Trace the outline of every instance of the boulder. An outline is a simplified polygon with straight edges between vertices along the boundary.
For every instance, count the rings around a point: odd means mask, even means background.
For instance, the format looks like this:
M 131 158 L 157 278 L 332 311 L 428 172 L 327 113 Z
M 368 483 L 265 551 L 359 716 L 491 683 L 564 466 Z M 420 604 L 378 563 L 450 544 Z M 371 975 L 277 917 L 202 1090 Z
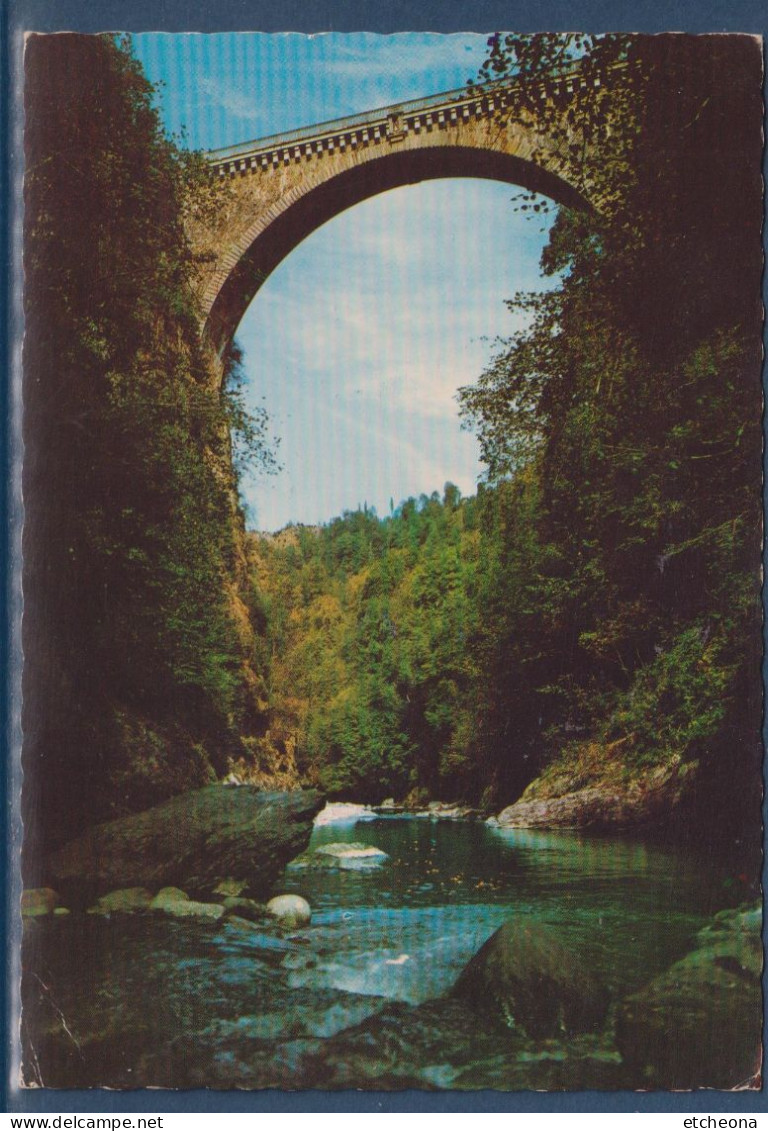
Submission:
M 472 1005 L 532 1039 L 542 1039 L 598 1031 L 605 1021 L 609 1002 L 607 993 L 571 949 L 566 949 L 552 931 L 530 920 L 516 919 L 506 923 L 485 943 L 463 971 L 451 994 L 468 1000 Z
M 152 892 L 141 886 L 114 890 L 100 897 L 94 906 L 88 909 L 89 914 L 109 915 L 113 913 L 128 914 L 149 909 L 153 899 Z
M 541 776 L 530 783 L 520 798 L 499 813 L 493 824 L 503 828 L 570 828 L 599 832 L 665 825 L 679 811 L 695 780 L 696 764 L 674 755 L 657 766 L 643 766 L 628 774 L 620 753 L 621 741 L 603 747 L 590 743 L 583 744 L 575 754 L 546 768 Z
M 761 1057 L 762 1016 L 760 910 L 718 916 L 712 926 L 699 933 L 695 949 L 621 1004 L 617 1017 L 616 1042 L 626 1065 L 636 1074 L 640 1084 L 667 1090 L 706 1087 L 730 1090 L 746 1084 L 759 1072 Z
M 248 784 L 228 789 L 215 785 L 174 797 L 163 804 L 137 814 L 96 826 L 49 857 L 46 871 L 62 892 L 71 892 L 85 900 L 119 886 L 138 885 L 154 890 L 173 885 L 198 896 L 210 895 L 223 880 L 242 876 L 252 894 L 267 893 L 289 860 L 305 848 L 311 835 L 313 819 L 324 799 L 317 791 L 263 792 Z
M 169 886 L 161 889 L 150 902 L 150 910 L 165 910 L 169 903 L 174 904 L 189 900 L 189 895 L 180 888 Z
M 21 913 L 24 918 L 33 918 L 53 913 L 59 901 L 58 893 L 52 889 L 44 888 L 25 889 L 22 893 L 21 902 Z
M 311 915 L 311 909 L 309 903 L 300 896 L 292 894 L 284 894 L 273 898 L 266 904 L 266 912 L 272 917 L 276 919 L 281 927 L 291 930 L 306 926 L 310 923 Z

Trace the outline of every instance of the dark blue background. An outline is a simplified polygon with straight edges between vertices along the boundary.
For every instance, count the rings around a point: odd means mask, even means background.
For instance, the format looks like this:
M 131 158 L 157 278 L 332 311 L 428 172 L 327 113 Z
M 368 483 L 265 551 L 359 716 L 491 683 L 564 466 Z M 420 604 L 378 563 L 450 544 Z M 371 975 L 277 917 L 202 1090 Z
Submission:
M 0 283 L 0 301 L 7 300 L 17 281 L 9 279 L 8 256 L 9 245 L 8 168 L 17 157 L 9 143 L 14 98 L 19 96 L 13 66 L 19 55 L 19 36 L 24 30 L 131 31 L 355 31 L 492 31 L 500 27 L 522 32 L 567 30 L 660 32 L 664 31 L 768 33 L 768 6 L 764 0 L 543 0 L 476 0 L 471 5 L 460 0 L 429 0 L 414 4 L 398 0 L 214 0 L 21 0 L 1 0 L 3 149 L 10 161 L 0 163 L 0 201 L 3 211 L 0 227 L 0 255 L 5 266 Z M 666 1094 L 616 1093 L 580 1093 L 545 1095 L 536 1093 L 312 1092 L 137 1092 L 18 1090 L 12 1087 L 5 1095 L 4 1111 L 31 1112 L 283 1112 L 576 1112 L 667 1111 L 723 1113 L 767 1111 L 766 1092 Z M 0 458 L 9 483 L 10 439 L 8 382 L 2 381 L 0 409 L 5 426 L 0 433 Z M 5 493 L 0 500 L 0 553 L 8 563 L 10 498 Z M 10 660 L 8 601 L 0 601 L 0 625 L 6 662 Z M 8 1017 L 6 1001 L 2 1014 L 5 1021 L 5 1055 L 8 1059 L 16 1021 Z M 6 317 L 0 328 L 8 360 L 13 330 Z M 5 828 L 7 845 L 11 833 L 7 806 L 0 810 L 0 831 Z M 9 1079 L 7 1059 L 0 1087 Z

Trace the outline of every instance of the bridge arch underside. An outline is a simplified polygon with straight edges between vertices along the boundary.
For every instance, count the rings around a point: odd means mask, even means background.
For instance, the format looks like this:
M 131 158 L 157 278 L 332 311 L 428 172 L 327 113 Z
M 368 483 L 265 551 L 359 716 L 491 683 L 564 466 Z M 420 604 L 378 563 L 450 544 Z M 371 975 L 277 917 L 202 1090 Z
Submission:
M 580 209 L 590 209 L 590 203 L 564 179 L 529 160 L 498 152 L 453 146 L 391 153 L 349 168 L 312 187 L 259 231 L 228 276 L 211 307 L 205 326 L 204 335 L 221 356 L 230 343 L 249 304 L 268 276 L 291 251 L 310 234 L 336 215 L 358 203 L 391 189 L 428 180 L 456 177 L 488 179 L 504 182 L 544 195 L 565 206 Z

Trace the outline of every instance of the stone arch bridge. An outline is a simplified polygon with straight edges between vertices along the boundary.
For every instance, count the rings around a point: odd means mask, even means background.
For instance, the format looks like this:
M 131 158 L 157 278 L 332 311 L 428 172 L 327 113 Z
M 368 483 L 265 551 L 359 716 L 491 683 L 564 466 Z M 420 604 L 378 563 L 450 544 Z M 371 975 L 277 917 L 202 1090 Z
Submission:
M 547 195 L 560 203 L 583 208 L 591 203 L 569 178 L 563 147 L 534 118 L 521 124 L 502 113 L 515 96 L 513 86 L 447 92 L 208 153 L 207 158 L 220 186 L 208 223 L 191 223 L 191 238 L 205 265 L 198 282 L 205 338 L 221 356 L 259 287 L 281 260 L 315 229 L 346 208 L 386 190 L 424 180 L 459 176 L 501 180 Z M 575 71 L 557 79 L 568 93 L 585 86 L 585 79 Z

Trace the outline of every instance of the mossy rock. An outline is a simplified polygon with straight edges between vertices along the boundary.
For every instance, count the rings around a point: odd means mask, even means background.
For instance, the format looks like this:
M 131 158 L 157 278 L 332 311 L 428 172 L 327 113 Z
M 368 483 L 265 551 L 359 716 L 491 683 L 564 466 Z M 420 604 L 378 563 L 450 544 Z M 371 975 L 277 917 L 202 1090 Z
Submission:
M 576 954 L 562 945 L 553 931 L 531 920 L 515 919 L 504 924 L 481 948 L 462 973 L 452 992 L 454 996 L 463 998 L 491 1019 L 537 1040 L 599 1031 L 605 1020 L 609 1002 L 607 992 Z
M 89 909 L 88 914 L 106 915 L 115 913 L 122 914 L 128 914 L 149 909 L 153 899 L 152 892 L 143 887 L 131 887 L 114 890 L 100 897 L 94 906 Z
M 189 897 L 187 893 L 181 889 L 173 886 L 167 886 L 157 892 L 150 905 L 150 910 L 164 910 L 169 903 L 175 904 L 179 902 L 189 901 Z
M 34 918 L 48 915 L 53 913 L 59 902 L 59 897 L 57 892 L 51 888 L 43 887 L 44 888 L 25 889 L 22 894 L 21 901 L 21 913 L 24 918 Z
M 194 901 L 189 899 L 175 900 L 167 899 L 159 909 L 167 915 L 177 918 L 208 919 L 218 921 L 224 916 L 225 912 L 223 905 L 219 904 Z
M 700 932 L 698 938 L 702 944 L 640 990 L 625 999 L 618 1012 L 616 1042 L 626 1064 L 637 1073 L 638 1083 L 663 1089 L 685 1089 L 701 1087 L 732 1089 L 747 1083 L 760 1069 L 762 1025 L 762 949 L 759 931 L 739 928 L 739 923 L 756 923 L 755 914 L 716 919 L 712 933 Z

